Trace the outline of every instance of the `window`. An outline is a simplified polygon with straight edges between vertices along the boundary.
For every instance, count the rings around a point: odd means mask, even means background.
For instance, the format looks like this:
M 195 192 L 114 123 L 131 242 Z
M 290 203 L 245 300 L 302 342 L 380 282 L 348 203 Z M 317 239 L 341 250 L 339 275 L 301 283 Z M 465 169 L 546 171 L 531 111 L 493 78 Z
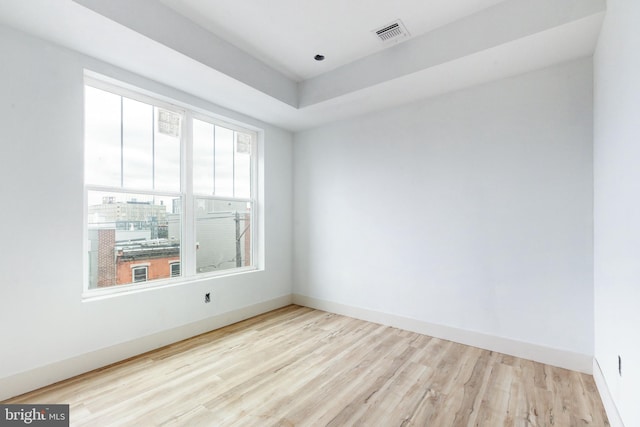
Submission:
M 255 167 L 256 135 L 253 131 L 221 122 L 212 117 L 88 77 L 85 82 L 85 195 L 87 203 L 88 289 L 108 288 L 135 283 L 185 279 L 227 270 L 250 269 L 255 267 Z
M 133 267 L 132 270 L 132 282 L 135 283 L 142 282 L 146 282 L 148 277 L 148 267 L 146 266 L 142 266 L 138 267 Z
M 170 263 L 169 268 L 170 266 L 170 276 L 173 277 L 179 277 L 180 275 L 180 263 L 178 262 L 173 262 L 175 263 Z
M 193 119 L 194 182 L 195 212 L 196 221 L 195 232 L 197 242 L 196 271 L 202 273 L 225 269 L 250 266 L 251 232 L 251 135 L 226 128 L 204 120 Z

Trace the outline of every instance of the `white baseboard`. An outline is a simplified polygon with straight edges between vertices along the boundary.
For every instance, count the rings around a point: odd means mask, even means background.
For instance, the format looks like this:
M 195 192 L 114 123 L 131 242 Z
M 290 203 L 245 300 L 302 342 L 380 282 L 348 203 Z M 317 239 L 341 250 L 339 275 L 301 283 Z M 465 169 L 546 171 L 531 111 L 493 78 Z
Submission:
M 593 377 L 609 421 L 610 427 L 624 427 L 622 420 L 608 386 L 597 359 L 593 358 Z
M 593 356 L 563 350 L 481 333 L 432 323 L 368 309 L 346 305 L 334 302 L 297 294 L 293 294 L 293 303 L 304 306 L 399 328 L 442 339 L 510 355 L 588 374 L 592 374 L 593 366 Z
M 214 316 L 200 321 L 163 331 L 131 341 L 112 346 L 40 367 L 0 379 L 0 401 L 76 376 L 182 340 L 241 321 L 272 310 L 286 306 L 292 303 L 292 295 L 287 295 Z

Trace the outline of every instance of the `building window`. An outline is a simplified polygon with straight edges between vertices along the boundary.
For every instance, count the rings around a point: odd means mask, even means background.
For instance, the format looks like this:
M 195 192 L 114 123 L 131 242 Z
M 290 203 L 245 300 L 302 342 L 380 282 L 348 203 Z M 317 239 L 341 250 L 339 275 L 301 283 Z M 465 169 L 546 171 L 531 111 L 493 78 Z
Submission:
M 146 282 L 148 279 L 148 267 L 146 266 L 142 266 L 140 267 L 134 267 L 130 270 L 132 270 L 132 282 L 135 283 L 142 282 Z
M 87 77 L 85 83 L 85 194 L 87 203 L 88 289 L 106 288 L 146 281 L 159 283 L 163 280 L 176 280 L 224 271 L 255 268 L 255 231 L 256 176 L 255 172 L 256 132 L 228 124 L 201 113 Z M 138 280 L 144 273 L 131 265 L 145 263 L 144 280 Z
M 173 277 L 179 277 L 180 275 L 180 263 L 178 262 L 172 262 L 174 263 L 170 263 L 169 268 L 170 266 L 170 276 Z

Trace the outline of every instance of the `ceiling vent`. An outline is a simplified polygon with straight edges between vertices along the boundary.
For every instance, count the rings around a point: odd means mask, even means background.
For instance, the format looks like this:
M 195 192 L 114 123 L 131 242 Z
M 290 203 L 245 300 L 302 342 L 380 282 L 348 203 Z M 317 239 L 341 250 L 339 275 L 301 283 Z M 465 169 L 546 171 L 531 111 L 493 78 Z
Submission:
M 373 31 L 380 40 L 385 43 L 393 41 L 399 41 L 409 36 L 409 34 L 401 20 L 398 19 L 391 23 Z

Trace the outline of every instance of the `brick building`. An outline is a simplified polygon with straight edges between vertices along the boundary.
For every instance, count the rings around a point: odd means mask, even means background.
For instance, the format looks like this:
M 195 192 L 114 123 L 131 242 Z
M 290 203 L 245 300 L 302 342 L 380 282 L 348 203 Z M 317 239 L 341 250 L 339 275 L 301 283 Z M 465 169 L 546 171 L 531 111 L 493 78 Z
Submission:
M 97 232 L 97 240 L 98 244 L 97 253 L 97 286 L 100 287 L 112 286 L 117 284 L 116 277 L 115 248 L 116 236 L 115 229 L 99 229 Z
M 147 240 L 138 243 L 121 245 L 116 246 L 115 266 L 116 284 L 126 284 L 166 278 L 175 277 L 180 275 L 180 248 L 179 243 L 170 242 L 166 239 L 159 239 L 157 240 Z

